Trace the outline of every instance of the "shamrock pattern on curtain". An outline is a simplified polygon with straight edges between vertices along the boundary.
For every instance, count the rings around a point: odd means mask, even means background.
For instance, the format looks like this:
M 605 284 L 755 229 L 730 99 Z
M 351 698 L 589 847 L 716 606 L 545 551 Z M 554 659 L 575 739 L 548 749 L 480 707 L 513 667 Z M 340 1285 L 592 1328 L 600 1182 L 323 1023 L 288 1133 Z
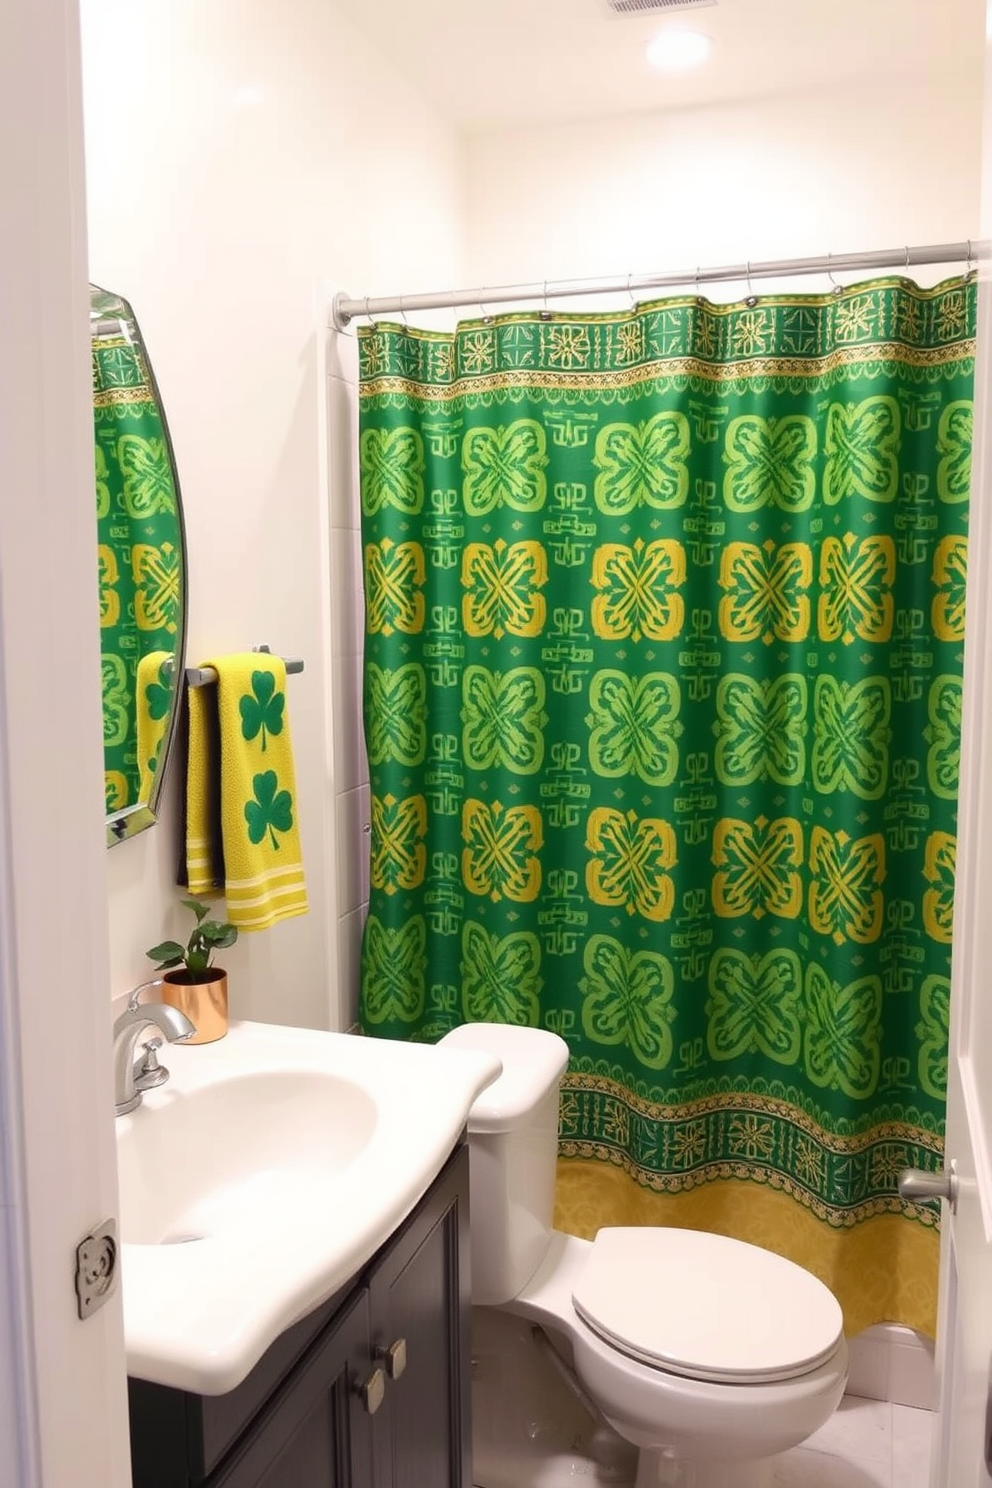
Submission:
M 439 334 L 386 323 L 361 329 L 360 455 L 366 606 L 365 718 L 372 792 L 371 900 L 363 947 L 362 1021 L 365 1032 L 433 1041 L 462 1020 L 497 1020 L 552 1028 L 571 1046 L 561 1108 L 561 1221 L 582 1233 L 608 1222 L 690 1222 L 760 1239 L 825 1275 L 857 1325 L 885 1316 L 932 1328 L 936 1215 L 897 1199 L 898 1169 L 940 1166 L 945 1095 L 974 353 L 975 285 L 956 279 L 926 291 L 904 279 L 881 279 L 826 296 L 789 295 L 729 306 L 676 298 L 616 314 L 511 314 Z M 878 1275 L 863 1306 L 844 1279 L 854 1257 Z M 893 1290 L 885 1279 L 901 1244 L 903 1281 Z
M 106 804 L 108 815 L 147 799 L 173 698 L 172 661 L 181 624 L 182 553 L 177 540 L 179 518 L 171 453 L 155 389 L 142 348 L 122 329 L 119 335 L 105 333 L 91 343 L 98 540 L 97 544 Z M 161 656 L 162 666 L 156 667 L 139 698 L 139 664 L 145 656 Z M 148 720 L 156 757 L 141 758 L 142 714 Z M 94 290 L 90 299 L 95 308 L 120 305 L 116 298 Z

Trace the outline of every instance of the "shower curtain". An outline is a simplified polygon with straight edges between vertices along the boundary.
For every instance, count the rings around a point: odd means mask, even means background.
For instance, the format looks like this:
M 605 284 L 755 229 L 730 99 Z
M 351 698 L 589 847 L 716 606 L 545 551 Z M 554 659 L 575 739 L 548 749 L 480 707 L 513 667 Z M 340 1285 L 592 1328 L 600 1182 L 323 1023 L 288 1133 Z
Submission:
M 788 294 L 721 306 L 690 296 L 612 314 L 515 314 L 463 323 L 453 335 L 382 323 L 361 329 L 360 454 L 366 608 L 365 720 L 372 793 L 371 898 L 362 959 L 362 1024 L 367 1033 L 432 1040 L 463 1020 L 499 1020 L 554 1029 L 571 1048 L 562 1094 L 557 1224 L 587 1236 L 604 1224 L 676 1224 L 719 1231 L 774 1248 L 820 1275 L 838 1294 L 850 1332 L 886 1318 L 934 1332 L 938 1213 L 897 1198 L 899 1169 L 940 1167 L 946 1072 L 976 287 L 957 278 L 928 290 L 892 277 L 825 295 Z

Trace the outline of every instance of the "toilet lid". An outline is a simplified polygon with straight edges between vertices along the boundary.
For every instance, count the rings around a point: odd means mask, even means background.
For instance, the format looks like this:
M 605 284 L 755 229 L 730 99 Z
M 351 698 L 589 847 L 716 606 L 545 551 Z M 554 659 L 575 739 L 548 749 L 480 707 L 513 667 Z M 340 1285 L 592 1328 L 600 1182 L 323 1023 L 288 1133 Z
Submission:
M 842 1313 L 836 1298 L 818 1279 L 793 1263 L 759 1247 L 714 1234 L 671 1228 L 607 1228 L 599 1231 L 573 1292 L 573 1306 L 587 1325 L 613 1347 L 647 1365 L 701 1380 L 730 1383 L 784 1380 L 810 1372 L 832 1355 L 842 1336 Z

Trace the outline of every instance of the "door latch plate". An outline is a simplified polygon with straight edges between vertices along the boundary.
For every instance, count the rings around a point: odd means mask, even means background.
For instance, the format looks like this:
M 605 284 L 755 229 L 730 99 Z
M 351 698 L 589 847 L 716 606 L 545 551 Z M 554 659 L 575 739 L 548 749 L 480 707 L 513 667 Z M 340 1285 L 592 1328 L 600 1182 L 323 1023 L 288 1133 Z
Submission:
M 116 1232 L 116 1220 L 111 1218 L 88 1234 L 76 1249 L 75 1285 L 78 1315 L 83 1321 L 105 1303 L 116 1289 L 119 1271 L 119 1249 Z

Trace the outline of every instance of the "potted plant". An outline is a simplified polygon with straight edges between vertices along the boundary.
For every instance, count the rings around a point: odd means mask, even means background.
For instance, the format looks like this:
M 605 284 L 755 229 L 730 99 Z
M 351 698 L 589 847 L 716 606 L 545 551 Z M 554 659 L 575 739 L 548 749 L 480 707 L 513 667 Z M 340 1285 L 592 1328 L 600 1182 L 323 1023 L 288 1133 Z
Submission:
M 147 951 L 148 957 L 157 963 L 156 970 L 162 973 L 162 999 L 183 1012 L 196 1026 L 197 1031 L 188 1043 L 207 1043 L 223 1037 L 228 1028 L 228 992 L 226 971 L 212 964 L 213 952 L 234 945 L 239 933 L 233 924 L 209 918 L 212 906 L 194 898 L 185 898 L 180 902 L 196 916 L 196 924 L 186 944 L 175 941 L 164 941 Z

